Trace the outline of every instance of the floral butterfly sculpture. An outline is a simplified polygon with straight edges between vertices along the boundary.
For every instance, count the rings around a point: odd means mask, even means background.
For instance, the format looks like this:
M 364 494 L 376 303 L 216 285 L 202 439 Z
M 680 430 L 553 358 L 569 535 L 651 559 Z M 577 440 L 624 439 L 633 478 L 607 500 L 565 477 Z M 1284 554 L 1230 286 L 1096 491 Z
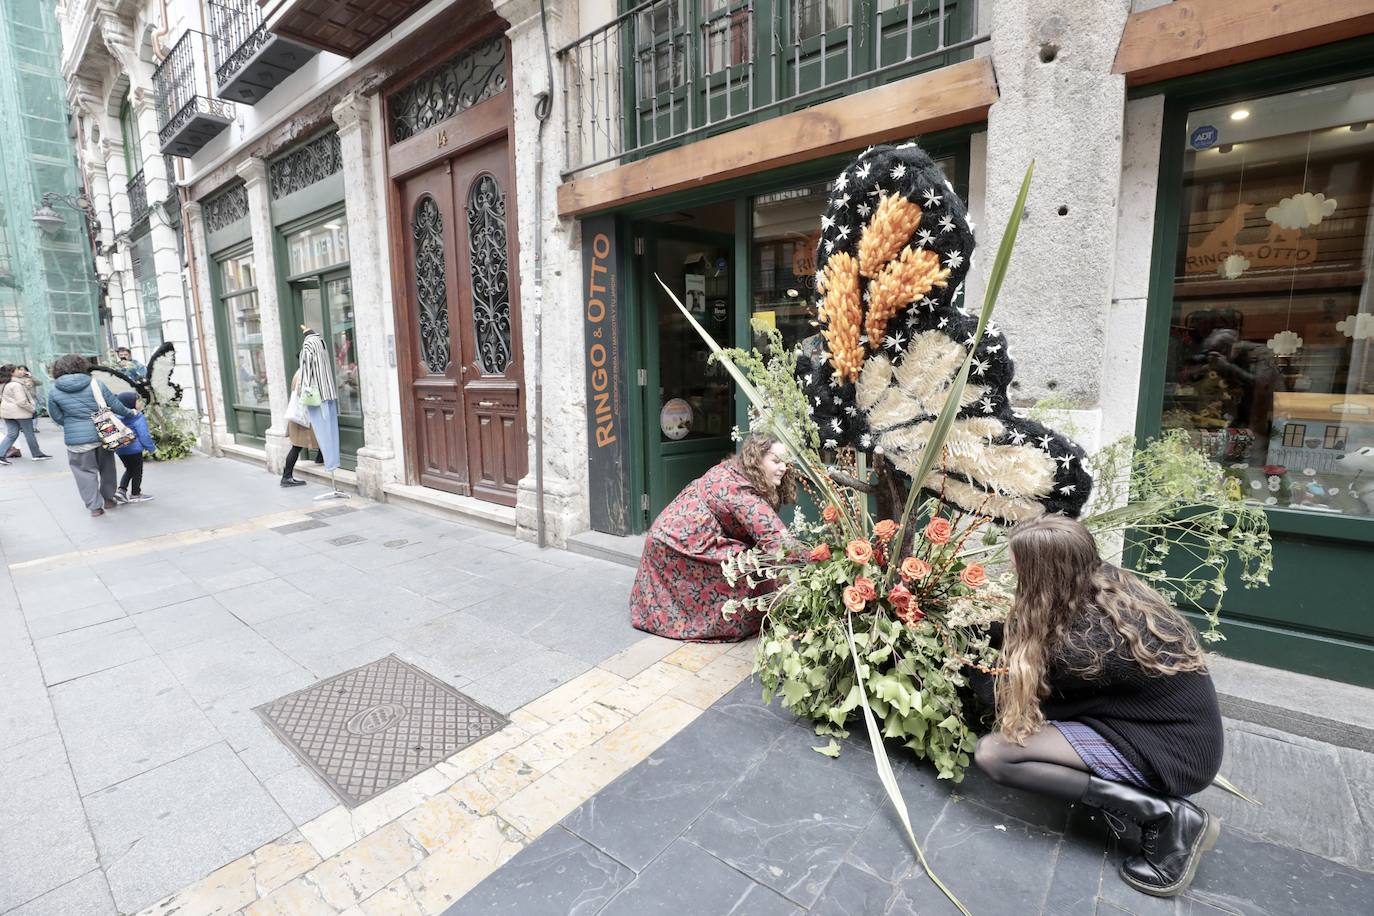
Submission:
M 834 181 L 817 254 L 818 334 L 805 341 L 797 368 L 825 449 L 852 448 L 883 458 L 908 476 L 917 473 L 935 420 L 975 337 L 979 318 L 959 306 L 975 240 L 965 207 L 937 165 L 916 144 L 872 147 Z M 1008 525 L 1049 512 L 1078 516 L 1093 487 L 1082 449 L 1070 439 L 1012 411 L 1007 392 L 1014 371 L 1004 335 L 990 326 L 978 342 L 958 413 L 939 460 L 922 485 L 945 502 Z

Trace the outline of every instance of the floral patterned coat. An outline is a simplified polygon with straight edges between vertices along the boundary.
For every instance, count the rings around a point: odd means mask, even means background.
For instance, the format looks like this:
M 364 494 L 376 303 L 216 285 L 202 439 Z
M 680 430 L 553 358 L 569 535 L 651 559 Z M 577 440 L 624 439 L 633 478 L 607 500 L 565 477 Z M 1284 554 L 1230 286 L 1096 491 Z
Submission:
M 767 500 L 756 491 L 741 470 L 729 461 L 718 464 L 683 490 L 659 516 L 650 529 L 630 599 L 632 623 L 636 628 L 668 638 L 695 641 L 737 641 L 757 634 L 761 615 L 742 611 L 725 620 L 720 611 L 727 599 L 748 597 L 752 591 L 744 584 L 729 586 L 721 569 L 721 561 L 756 546 L 771 551 L 789 543 L 787 528 Z

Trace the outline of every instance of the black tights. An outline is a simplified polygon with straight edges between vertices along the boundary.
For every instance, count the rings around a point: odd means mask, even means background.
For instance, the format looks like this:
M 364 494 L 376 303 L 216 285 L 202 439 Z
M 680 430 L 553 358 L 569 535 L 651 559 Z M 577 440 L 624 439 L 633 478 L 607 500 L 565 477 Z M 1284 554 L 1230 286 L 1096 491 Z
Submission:
M 1046 724 L 1021 745 L 1011 742 L 998 731 L 980 738 L 975 751 L 975 762 L 992 780 L 1002 785 L 1049 795 L 1066 801 L 1077 802 L 1081 800 L 1088 785 L 1090 776 L 1085 763 L 1060 731 L 1052 725 Z
M 291 479 L 295 465 L 302 451 L 302 447 L 297 445 L 292 445 L 286 456 L 282 477 L 282 480 Z
M 133 495 L 141 495 L 141 486 L 143 474 L 144 457 L 141 453 L 136 455 L 120 455 L 119 458 L 125 469 L 117 488 L 122 492 L 131 489 Z

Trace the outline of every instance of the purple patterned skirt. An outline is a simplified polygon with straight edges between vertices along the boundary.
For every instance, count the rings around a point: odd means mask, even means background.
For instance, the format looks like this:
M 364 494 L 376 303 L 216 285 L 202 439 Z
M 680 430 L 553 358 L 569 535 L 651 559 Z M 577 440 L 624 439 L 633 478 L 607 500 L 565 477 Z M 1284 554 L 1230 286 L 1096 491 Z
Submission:
M 1061 732 L 1085 763 L 1092 774 L 1107 780 L 1153 790 L 1149 780 L 1106 739 L 1087 724 L 1071 720 L 1051 720 L 1050 724 Z

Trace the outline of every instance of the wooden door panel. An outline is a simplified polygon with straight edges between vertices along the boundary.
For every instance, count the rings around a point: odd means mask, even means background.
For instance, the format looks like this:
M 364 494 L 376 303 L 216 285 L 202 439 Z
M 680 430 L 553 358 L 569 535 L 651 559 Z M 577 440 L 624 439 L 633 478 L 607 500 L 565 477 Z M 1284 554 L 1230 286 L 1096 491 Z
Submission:
M 458 226 L 454 211 L 449 165 L 443 163 L 402 183 L 401 210 L 405 237 L 406 328 L 401 331 L 410 337 L 413 358 L 402 381 L 410 403 L 407 413 L 414 425 L 416 451 L 412 465 L 421 484 L 465 495 L 470 492 L 467 444 L 461 381 L 462 350 L 452 319 L 459 296 L 453 245 Z
M 502 140 L 453 159 L 452 191 L 459 220 L 455 255 L 460 303 L 452 317 L 464 360 L 461 370 L 470 480 L 474 496 L 514 506 L 517 483 L 527 468 L 520 344 L 514 220 L 514 190 L 510 177 L 508 144 Z

